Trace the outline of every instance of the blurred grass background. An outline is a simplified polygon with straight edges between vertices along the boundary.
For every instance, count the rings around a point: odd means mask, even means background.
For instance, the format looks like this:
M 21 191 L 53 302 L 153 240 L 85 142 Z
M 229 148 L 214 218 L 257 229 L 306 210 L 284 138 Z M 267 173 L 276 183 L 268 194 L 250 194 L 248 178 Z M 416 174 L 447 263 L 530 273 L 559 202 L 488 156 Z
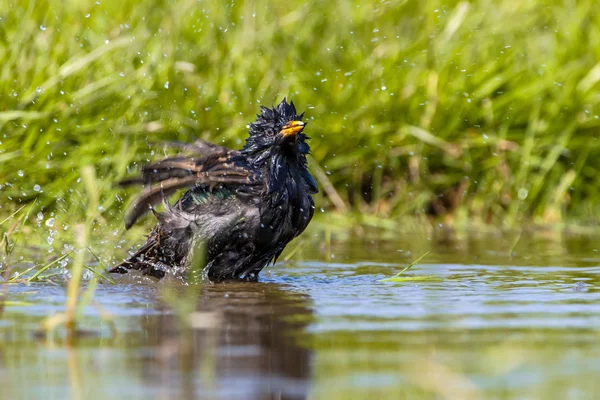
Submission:
M 594 1 L 389 1 L 323 2 L 235 1 L 46 1 L 0 2 L 0 214 L 5 216 L 37 197 L 35 214 L 79 222 L 88 215 L 87 194 L 80 176 L 83 166 L 92 165 L 98 178 L 98 219 L 119 230 L 127 199 L 136 192 L 115 188 L 114 183 L 165 151 L 160 141 L 202 138 L 240 148 L 260 104 L 271 106 L 287 95 L 306 114 L 313 153 L 311 167 L 322 188 L 317 206 L 344 223 L 362 223 L 393 227 L 408 219 L 471 225 L 520 226 L 524 223 L 597 225 L 599 221 L 600 27 L 598 8 Z

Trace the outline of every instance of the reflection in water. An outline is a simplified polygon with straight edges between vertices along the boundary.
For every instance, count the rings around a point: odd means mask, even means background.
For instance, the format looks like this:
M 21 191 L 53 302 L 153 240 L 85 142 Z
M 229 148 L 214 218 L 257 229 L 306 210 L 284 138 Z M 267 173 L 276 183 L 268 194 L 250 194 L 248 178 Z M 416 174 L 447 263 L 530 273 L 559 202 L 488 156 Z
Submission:
M 301 332 L 311 319 L 308 297 L 300 294 L 285 291 L 277 284 L 264 284 L 230 283 L 202 286 L 196 311 L 187 317 L 188 326 L 183 328 L 177 316 L 170 314 L 162 314 L 143 320 L 143 330 L 147 336 L 147 345 L 156 346 L 144 361 L 143 379 L 150 384 L 158 383 L 165 396 L 180 391 L 187 398 L 197 398 L 200 394 L 231 398 L 258 399 L 305 398 L 306 384 L 310 370 L 310 351 L 296 344 L 295 334 Z
M 93 311 L 83 316 L 81 327 L 85 333 L 70 347 L 58 331 L 54 338 L 36 339 L 35 332 L 46 316 L 62 310 L 65 291 L 60 287 L 38 284 L 33 288 L 13 287 L 13 298 L 27 297 L 32 302 L 39 302 L 39 308 L 9 310 L 0 323 L 0 399 L 41 398 L 47 399 L 144 398 L 302 399 L 306 397 L 311 365 L 311 351 L 299 345 L 297 339 L 312 320 L 311 302 L 307 296 L 277 283 L 231 283 L 203 286 L 193 295 L 198 307 L 192 306 L 184 321 L 158 300 L 165 289 L 174 289 L 160 284 L 143 285 L 122 283 L 114 286 L 101 286 L 95 295 L 108 312 L 112 313 L 119 328 L 119 337 L 113 338 L 107 325 Z M 189 299 L 189 289 L 180 285 L 175 288 L 180 296 L 176 309 Z

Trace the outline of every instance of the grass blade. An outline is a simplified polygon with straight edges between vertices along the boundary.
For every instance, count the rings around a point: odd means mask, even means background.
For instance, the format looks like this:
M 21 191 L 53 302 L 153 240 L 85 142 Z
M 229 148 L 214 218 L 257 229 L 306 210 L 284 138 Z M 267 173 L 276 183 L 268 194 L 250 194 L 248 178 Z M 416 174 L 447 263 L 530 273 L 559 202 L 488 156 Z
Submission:
M 401 279 L 401 275 L 407 271 L 415 265 L 431 252 L 430 251 L 429 249 L 428 251 L 412 262 L 407 266 L 395 275 L 392 277 L 379 280 L 379 282 L 395 282 L 399 281 L 409 280 L 412 278 L 408 278 L 402 277 Z M 416 279 L 411 279 L 414 280 Z
M 33 281 L 37 279 L 41 274 L 51 267 L 64 259 L 74 252 L 72 251 L 69 252 L 51 262 L 41 267 L 34 275 L 27 279 L 28 283 Z
M 23 206 L 16 210 L 16 211 L 6 218 L 1 222 L 0 221 L 0 226 L 4 224 L 7 221 L 13 217 L 26 207 L 26 205 L 23 205 Z

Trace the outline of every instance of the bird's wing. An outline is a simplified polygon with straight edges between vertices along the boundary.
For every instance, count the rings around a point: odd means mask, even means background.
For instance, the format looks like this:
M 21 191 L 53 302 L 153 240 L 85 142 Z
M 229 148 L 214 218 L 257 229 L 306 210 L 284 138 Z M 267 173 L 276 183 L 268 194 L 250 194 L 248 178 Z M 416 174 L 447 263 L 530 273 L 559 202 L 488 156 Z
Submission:
M 193 142 L 189 143 L 190 142 L 169 141 L 163 142 L 166 147 L 171 147 L 178 148 L 185 152 L 206 157 L 213 154 L 221 153 L 225 153 L 232 150 L 226 147 L 205 141 L 201 139 L 197 139 Z
M 224 187 L 233 189 L 237 192 L 252 191 L 259 189 L 263 184 L 262 177 L 259 170 L 251 167 L 244 156 L 238 151 L 226 149 L 220 146 L 210 146 L 210 151 L 204 152 L 200 151 L 194 156 L 179 156 L 171 157 L 149 164 L 143 168 L 139 177 L 123 181 L 122 185 L 143 184 L 148 186 L 136 199 L 125 215 L 125 223 L 127 230 L 141 217 L 164 199 L 172 195 L 179 189 L 198 187 L 203 187 L 210 191 Z

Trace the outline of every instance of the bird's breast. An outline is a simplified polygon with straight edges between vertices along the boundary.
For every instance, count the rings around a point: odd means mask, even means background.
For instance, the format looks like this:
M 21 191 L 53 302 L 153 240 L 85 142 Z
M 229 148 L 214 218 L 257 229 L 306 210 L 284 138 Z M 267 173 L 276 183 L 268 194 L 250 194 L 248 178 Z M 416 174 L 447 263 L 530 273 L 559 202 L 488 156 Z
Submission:
M 260 242 L 269 245 L 278 245 L 287 243 L 304 230 L 312 217 L 314 204 L 311 196 L 307 188 L 303 188 L 296 180 L 289 180 L 280 189 L 270 194 L 264 196 L 261 206 L 261 220 L 258 236 Z

